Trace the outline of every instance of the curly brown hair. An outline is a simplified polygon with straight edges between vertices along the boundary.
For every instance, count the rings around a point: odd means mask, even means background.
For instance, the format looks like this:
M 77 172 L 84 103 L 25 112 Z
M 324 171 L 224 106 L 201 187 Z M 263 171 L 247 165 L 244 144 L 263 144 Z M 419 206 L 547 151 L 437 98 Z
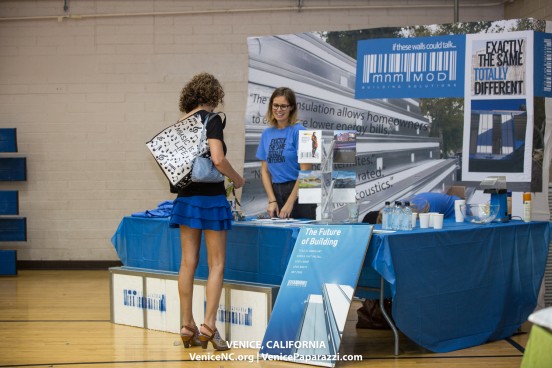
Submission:
M 206 105 L 215 107 L 223 103 L 224 93 L 223 89 L 220 83 L 212 74 L 206 73 L 201 73 L 194 76 L 183 88 L 180 95 L 179 104 L 180 111 L 186 113 L 190 112 L 200 105 Z

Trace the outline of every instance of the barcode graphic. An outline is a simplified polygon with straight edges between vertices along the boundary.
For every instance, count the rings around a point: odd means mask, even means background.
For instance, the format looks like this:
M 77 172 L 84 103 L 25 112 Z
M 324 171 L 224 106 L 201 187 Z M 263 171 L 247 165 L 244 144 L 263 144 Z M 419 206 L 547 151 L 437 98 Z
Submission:
M 385 54 L 370 54 L 364 56 L 364 65 L 363 83 L 380 82 L 384 81 L 401 82 L 412 82 L 416 73 L 439 72 L 444 72 L 448 74 L 448 81 L 456 80 L 457 76 L 457 51 L 436 51 L 434 52 L 391 53 Z M 381 79 L 381 75 L 389 75 L 391 74 L 405 74 L 405 79 L 398 78 L 389 80 Z
M 545 39 L 544 42 L 544 92 L 552 92 L 552 39 Z
M 231 307 L 231 310 L 226 310 L 224 306 L 219 305 L 219 309 L 217 310 L 217 314 L 216 319 L 221 322 L 229 322 L 234 325 L 252 326 L 253 319 L 252 317 L 253 309 L 249 307 Z
M 123 304 L 126 306 L 159 311 L 166 312 L 167 306 L 166 296 L 162 294 L 149 294 L 145 297 L 141 291 L 123 289 Z

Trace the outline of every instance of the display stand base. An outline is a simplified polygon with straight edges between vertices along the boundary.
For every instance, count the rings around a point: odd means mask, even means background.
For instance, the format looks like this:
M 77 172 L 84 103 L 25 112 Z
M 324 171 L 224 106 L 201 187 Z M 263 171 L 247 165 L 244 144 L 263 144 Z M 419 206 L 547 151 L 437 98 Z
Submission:
M 180 306 L 178 292 L 178 273 L 127 267 L 115 267 L 109 269 L 111 275 L 110 279 L 111 293 L 111 322 L 119 324 L 175 333 L 179 333 L 181 324 L 180 318 Z M 216 326 L 222 336 L 228 340 L 239 341 L 262 341 L 279 288 L 280 286 L 240 282 L 224 281 L 220 305 L 217 315 Z M 194 317 L 199 324 L 204 320 L 206 280 L 195 279 L 194 284 L 193 311 Z

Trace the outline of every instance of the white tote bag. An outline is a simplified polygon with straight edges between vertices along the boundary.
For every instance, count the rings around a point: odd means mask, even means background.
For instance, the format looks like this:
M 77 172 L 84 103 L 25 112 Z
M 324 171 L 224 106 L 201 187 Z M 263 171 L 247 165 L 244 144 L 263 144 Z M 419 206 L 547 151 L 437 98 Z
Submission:
M 146 143 L 146 145 L 164 173 L 172 185 L 179 189 L 183 188 L 191 183 L 191 173 L 194 159 L 199 156 L 204 155 L 209 149 L 206 137 L 202 140 L 202 135 L 206 135 L 206 130 L 199 114 L 194 114 L 184 119 L 179 121 L 163 130 Z M 207 114 L 206 119 L 216 116 L 216 114 Z

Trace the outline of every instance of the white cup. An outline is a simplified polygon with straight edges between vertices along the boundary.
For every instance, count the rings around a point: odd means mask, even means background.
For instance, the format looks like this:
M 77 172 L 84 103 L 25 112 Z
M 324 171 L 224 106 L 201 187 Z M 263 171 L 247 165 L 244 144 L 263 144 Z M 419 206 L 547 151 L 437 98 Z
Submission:
M 455 200 L 454 204 L 455 216 L 455 221 L 458 222 L 464 222 L 464 217 L 460 208 L 461 205 L 465 205 L 465 200 Z
M 429 228 L 430 213 L 421 213 L 419 214 L 420 222 L 420 228 Z
M 429 215 L 430 215 L 429 220 L 429 227 L 434 227 L 433 220 L 433 216 L 431 215 L 436 214 L 438 213 L 436 212 L 430 212 Z
M 413 212 L 412 215 L 412 228 L 415 228 L 416 226 L 416 222 L 418 213 L 417 212 Z
M 443 227 L 443 220 L 444 216 L 443 214 L 435 213 L 431 215 L 431 216 L 433 220 L 433 228 L 436 229 L 442 229 Z
M 353 223 L 357 223 L 359 218 L 359 207 L 358 203 L 348 203 L 347 206 L 348 210 L 349 218 L 348 217 L 349 222 Z

